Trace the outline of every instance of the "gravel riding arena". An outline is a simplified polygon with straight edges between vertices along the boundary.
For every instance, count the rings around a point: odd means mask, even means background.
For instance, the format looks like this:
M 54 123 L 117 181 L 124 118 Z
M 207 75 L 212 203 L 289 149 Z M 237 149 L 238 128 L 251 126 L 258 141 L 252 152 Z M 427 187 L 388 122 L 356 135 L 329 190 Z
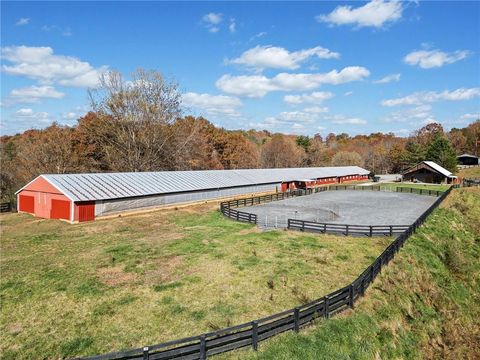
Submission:
M 329 191 L 272 202 L 260 205 L 243 208 L 242 211 L 258 215 L 258 226 L 264 228 L 287 228 L 287 218 L 324 223 L 362 225 L 410 225 L 435 201 L 437 197 L 406 193 L 375 191 L 360 191 L 347 190 L 343 191 Z

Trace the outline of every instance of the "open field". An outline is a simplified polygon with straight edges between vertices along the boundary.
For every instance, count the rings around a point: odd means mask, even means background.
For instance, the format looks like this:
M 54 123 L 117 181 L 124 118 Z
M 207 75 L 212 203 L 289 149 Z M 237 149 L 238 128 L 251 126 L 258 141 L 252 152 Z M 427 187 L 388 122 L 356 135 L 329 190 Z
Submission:
M 435 201 L 437 197 L 406 193 L 378 191 L 340 190 L 321 192 L 307 196 L 295 197 L 284 200 L 271 202 L 260 205 L 246 207 L 241 211 L 257 215 L 258 223 L 260 227 L 270 226 L 287 227 L 287 219 L 294 219 L 324 223 L 329 223 L 359 225 L 410 225 Z
M 480 178 L 480 167 L 471 167 L 473 168 L 469 168 L 461 169 L 457 174 L 457 175 L 463 178 Z
M 0 286 L 1 306 L 0 341 L 0 358 L 7 359 L 59 358 L 94 354 L 157 343 L 247 321 L 289 308 L 325 294 L 350 282 L 379 255 L 392 239 L 388 238 L 359 238 L 312 235 L 283 231 L 261 232 L 252 225 L 239 223 L 225 218 L 212 205 L 179 210 L 161 211 L 140 215 L 72 225 L 58 221 L 37 219 L 25 214 L 9 214 L 0 216 L 1 233 Z
M 319 319 L 315 325 L 296 334 L 287 333 L 260 344 L 258 353 L 246 349 L 223 355 L 219 359 L 291 360 L 368 359 L 480 359 L 480 262 L 480 188 L 464 188 L 452 192 L 437 210 L 428 218 L 426 222 L 407 242 L 389 266 L 385 268 L 354 309 L 329 320 Z
M 428 190 L 443 191 L 447 190 L 450 185 L 436 184 L 427 184 L 405 183 L 382 183 L 378 185 L 380 185 L 382 189 L 385 189 L 394 191 L 396 187 L 410 188 L 414 188 Z

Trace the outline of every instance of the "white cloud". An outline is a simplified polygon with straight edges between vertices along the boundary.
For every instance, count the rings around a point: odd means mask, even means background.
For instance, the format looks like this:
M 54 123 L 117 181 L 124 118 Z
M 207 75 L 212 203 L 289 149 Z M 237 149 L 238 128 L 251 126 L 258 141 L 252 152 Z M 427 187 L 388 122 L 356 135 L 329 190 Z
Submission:
M 353 91 L 348 91 L 344 93 L 344 96 L 351 96 L 353 93 Z
M 289 104 L 300 104 L 304 103 L 317 104 L 329 99 L 333 98 L 335 96 L 333 93 L 329 92 L 312 92 L 311 94 L 293 95 L 288 95 L 284 96 L 283 101 Z
M 49 114 L 46 112 L 35 112 L 30 108 L 21 108 L 15 112 L 13 116 L 18 119 L 23 120 L 27 120 L 38 121 L 46 123 L 51 122 L 49 118 Z
M 200 94 L 192 92 L 188 92 L 182 96 L 182 101 L 185 106 L 205 113 L 212 116 L 218 116 L 239 117 L 240 115 L 237 109 L 243 105 L 239 98 L 222 95 Z
M 23 26 L 29 24 L 30 20 L 30 18 L 21 18 L 14 24 L 18 26 Z
M 203 22 L 207 23 L 208 24 L 216 25 L 220 24 L 223 20 L 223 15 L 220 13 L 213 13 L 213 12 L 207 14 L 202 17 Z
M 87 62 L 82 61 L 75 57 L 59 55 L 55 55 L 51 47 L 10 46 L 1 48 L 1 58 L 11 63 L 13 65 L 2 65 L 2 70 L 9 75 L 24 76 L 38 81 L 42 84 L 48 84 L 57 83 L 64 86 L 83 87 L 96 87 L 101 73 L 106 71 L 107 67 L 94 68 Z
M 448 53 L 438 50 L 417 50 L 419 51 L 414 51 L 406 55 L 403 60 L 406 63 L 413 66 L 417 65 L 423 69 L 427 69 L 439 67 L 456 62 L 465 58 L 471 54 L 471 52 L 467 50 L 458 50 L 454 52 Z
M 353 81 L 359 81 L 369 76 L 370 72 L 364 67 L 353 66 L 344 68 L 340 72 L 333 70 L 327 73 L 315 73 L 311 74 L 305 73 L 289 74 L 291 73 L 278 73 L 274 78 L 269 78 L 263 75 L 245 75 L 237 76 L 229 75 L 224 75 L 216 81 L 216 86 L 221 90 L 227 93 L 240 96 L 253 97 L 263 97 L 268 93 L 274 91 L 293 91 L 310 90 L 318 87 L 323 84 L 331 84 L 335 85 Z
M 291 52 L 281 47 L 275 47 L 270 45 L 264 46 L 259 45 L 246 51 L 239 57 L 231 60 L 227 60 L 227 63 L 242 65 L 259 70 L 266 68 L 275 68 L 296 69 L 300 67 L 300 63 L 314 56 L 324 59 L 334 58 L 336 59 L 340 57 L 340 53 L 333 52 L 328 49 L 319 46 L 312 48 Z
M 251 37 L 250 38 L 248 42 L 252 42 L 252 41 L 265 36 L 267 35 L 267 32 L 260 32 L 256 34 Z
M 373 83 L 377 84 L 381 84 L 393 82 L 397 82 L 400 80 L 401 76 L 400 72 L 395 74 L 391 74 L 384 77 L 378 80 L 374 80 Z
M 308 107 L 303 109 L 304 112 L 309 113 L 314 113 L 316 114 L 325 113 L 329 111 L 328 107 L 312 106 L 313 107 Z
M 232 33 L 236 32 L 236 21 L 233 17 L 232 19 L 231 17 L 229 27 L 229 31 Z
M 220 25 L 223 21 L 223 15 L 224 14 L 211 12 L 207 14 L 202 17 L 202 21 L 209 32 L 214 33 L 218 32 L 220 29 L 218 25 Z
M 469 113 L 465 114 L 460 117 L 461 120 L 475 120 L 480 119 L 480 111 L 476 113 Z
M 476 97 L 480 97 L 480 88 L 460 88 L 453 91 L 446 90 L 442 92 L 428 91 L 418 92 L 408 95 L 404 97 L 384 100 L 380 103 L 384 106 L 413 105 L 420 105 L 426 103 L 430 103 L 440 101 L 456 101 L 469 100 Z
M 359 118 L 349 118 L 342 115 L 336 115 L 332 118 L 332 122 L 336 124 L 341 124 L 358 125 L 362 125 L 367 124 L 367 121 L 363 119 Z
M 47 32 L 56 32 L 62 35 L 63 36 L 68 37 L 72 35 L 72 31 L 71 31 L 70 27 L 62 28 L 56 25 L 45 25 L 41 27 L 41 30 Z
M 325 22 L 331 25 L 354 25 L 358 27 L 382 27 L 385 23 L 398 21 L 402 16 L 403 6 L 400 1 L 393 1 L 373 0 L 363 6 L 354 8 L 352 6 L 346 5 L 336 7 L 330 14 L 317 16 L 316 20 L 320 22 Z
M 55 88 L 51 86 L 33 86 L 35 85 L 29 87 L 14 89 L 10 92 L 9 100 L 10 100 L 16 103 L 33 103 L 38 102 L 41 98 L 59 99 L 64 98 L 65 94 L 59 91 L 55 90 Z
M 432 108 L 431 105 L 420 105 L 417 106 L 390 113 L 384 119 L 385 122 L 394 123 L 400 123 L 409 122 L 418 123 L 419 121 L 423 121 L 426 119 L 434 117 L 431 113 Z

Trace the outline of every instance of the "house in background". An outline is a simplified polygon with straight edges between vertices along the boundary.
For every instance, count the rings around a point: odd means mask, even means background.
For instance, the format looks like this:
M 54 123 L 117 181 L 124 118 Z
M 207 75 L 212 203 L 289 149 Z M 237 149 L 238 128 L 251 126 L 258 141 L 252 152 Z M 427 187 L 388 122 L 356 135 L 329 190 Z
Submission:
M 419 163 L 403 172 L 403 181 L 415 182 L 443 184 L 453 184 L 457 182 L 457 177 L 455 176 L 449 171 L 436 163 L 432 161 L 423 161 Z
M 460 165 L 479 165 L 479 157 L 473 155 L 467 154 L 464 154 L 457 156 L 457 160 Z

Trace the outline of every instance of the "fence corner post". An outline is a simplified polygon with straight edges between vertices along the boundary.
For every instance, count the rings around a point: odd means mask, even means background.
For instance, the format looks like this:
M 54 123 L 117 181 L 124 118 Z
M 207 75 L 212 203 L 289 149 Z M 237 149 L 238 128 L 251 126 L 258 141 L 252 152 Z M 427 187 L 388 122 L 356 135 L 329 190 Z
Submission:
M 299 331 L 299 309 L 297 306 L 294 310 L 294 331 L 298 333 Z
M 258 349 L 258 323 L 257 321 L 253 321 L 252 324 L 252 347 L 254 351 L 257 351 Z

